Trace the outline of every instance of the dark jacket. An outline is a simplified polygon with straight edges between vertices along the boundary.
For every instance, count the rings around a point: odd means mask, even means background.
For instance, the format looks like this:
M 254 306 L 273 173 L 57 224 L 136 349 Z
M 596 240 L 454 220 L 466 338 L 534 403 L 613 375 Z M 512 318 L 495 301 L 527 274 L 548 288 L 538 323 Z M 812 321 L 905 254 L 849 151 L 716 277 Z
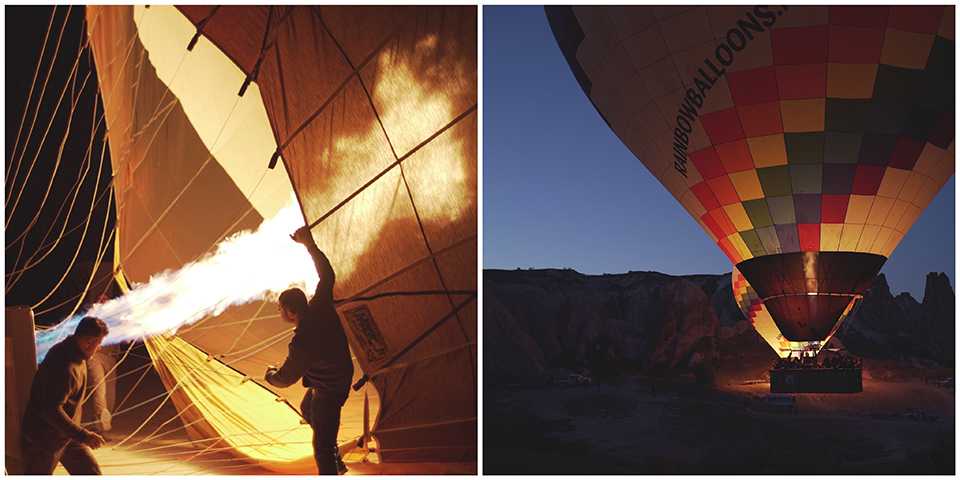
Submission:
M 22 434 L 38 439 L 59 439 L 65 442 L 70 439 L 82 441 L 89 431 L 80 426 L 81 406 L 87 378 L 86 357 L 72 335 L 51 348 L 43 361 L 39 366 L 32 383 L 30 395 L 21 427 Z
M 288 355 L 280 369 L 266 374 L 264 379 L 272 385 L 282 388 L 290 386 L 302 377 L 304 386 L 315 390 L 319 396 L 337 396 L 349 394 L 354 370 L 347 339 L 333 301 L 333 286 L 336 278 L 329 259 L 314 245 L 307 247 L 313 259 L 320 279 L 315 294 L 308 303 L 309 310 L 301 319 L 288 346 Z

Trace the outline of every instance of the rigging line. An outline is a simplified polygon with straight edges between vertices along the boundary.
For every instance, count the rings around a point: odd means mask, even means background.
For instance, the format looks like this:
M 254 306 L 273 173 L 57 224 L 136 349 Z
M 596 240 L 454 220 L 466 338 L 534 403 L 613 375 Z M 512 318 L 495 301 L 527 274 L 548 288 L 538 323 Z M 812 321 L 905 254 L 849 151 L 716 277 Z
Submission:
M 89 387 L 89 393 L 83 396 L 80 405 L 84 404 L 93 393 L 101 384 L 105 384 L 106 380 L 110 374 L 115 372 L 120 364 L 128 357 L 134 345 L 132 342 L 124 354 L 114 365 L 108 372 L 104 373 L 103 377 L 93 387 Z
M 52 311 L 69 303 L 78 298 L 82 297 L 85 292 L 81 292 L 72 296 L 57 304 L 46 309 L 41 311 L 35 312 L 35 315 L 40 315 Z M 114 238 L 115 230 L 111 229 L 108 241 Z M 54 329 L 55 327 L 49 327 Z
M 58 55 L 60 46 L 72 6 L 70 6 L 60 31 L 49 69 L 44 80 L 37 103 L 37 107 L 34 111 L 34 115 L 31 121 L 31 125 L 28 130 L 27 137 L 23 142 L 24 147 L 20 154 L 20 158 L 15 160 L 16 154 L 16 144 L 11 155 L 11 165 L 16 163 L 17 169 L 13 177 L 14 181 L 19 174 L 19 167 L 22 162 L 26 151 L 26 147 L 29 143 L 33 132 L 33 127 L 36 125 L 37 115 L 39 111 L 39 105 L 42 103 L 46 88 L 53 70 L 53 66 Z M 49 35 L 50 31 L 49 28 L 46 36 L 40 58 L 38 59 L 37 74 L 42 64 L 43 53 L 46 49 L 46 44 L 50 39 Z M 30 109 L 30 101 L 36 81 L 36 73 L 30 88 L 31 93 L 25 106 L 24 118 Z M 51 17 L 51 27 L 56 15 L 56 6 Z M 7 204 L 9 204 L 13 187 L 11 187 L 11 191 L 7 195 Z M 30 170 L 31 172 L 36 160 L 34 157 L 34 163 L 31 164 Z M 20 126 L 21 132 L 23 127 L 23 122 Z M 28 170 L 27 178 L 28 180 L 30 175 Z M 27 182 L 25 178 L 24 184 Z M 9 225 L 9 218 L 7 221 Z
M 52 243 L 38 248 L 25 262 L 23 269 L 18 270 L 19 274 L 8 285 L 7 292 L 25 271 L 37 265 L 44 259 L 49 256 L 64 237 L 74 207 L 79 197 L 80 191 L 87 179 L 91 164 L 90 157 L 91 151 L 88 150 L 83 159 L 84 170 L 79 173 L 77 180 L 70 190 L 73 194 L 69 207 L 65 216 L 61 230 L 57 237 Z M 91 206 L 86 216 L 86 220 L 76 227 L 89 222 L 98 200 L 98 192 L 100 188 L 100 178 L 102 174 L 104 159 L 101 157 L 96 183 L 92 192 Z M 56 222 L 67 203 L 63 203 L 41 242 L 46 240 L 56 226 Z M 40 259 L 33 261 L 40 252 L 47 249 Z M 109 210 L 105 216 L 105 224 L 109 219 Z
M 67 126 L 59 147 L 53 171 L 50 176 L 44 196 L 34 216 L 17 239 L 25 236 L 37 222 L 43 207 L 47 200 L 62 161 L 63 151 L 68 138 L 76 109 L 76 104 L 82 94 L 83 87 L 76 98 L 70 96 L 70 112 L 67 118 Z M 31 175 L 39 157 L 56 117 L 56 113 L 60 111 L 66 93 L 72 82 L 75 89 L 77 64 L 74 64 L 74 68 L 71 72 L 57 105 L 54 113 L 50 118 L 47 129 L 35 154 L 26 178 L 24 179 L 21 190 L 18 194 L 13 206 L 8 214 L 7 224 L 13 219 L 16 209 L 29 181 Z M 84 87 L 90 76 L 89 71 L 83 82 Z
M 67 130 L 61 142 L 60 147 L 57 153 L 57 158 L 53 172 L 50 177 L 44 197 L 29 224 L 14 242 L 26 236 L 38 222 L 42 211 L 49 197 L 49 194 L 56 179 L 56 173 L 61 164 L 63 156 L 63 152 L 71 126 L 73 122 L 73 118 L 76 107 L 75 102 L 70 109 L 70 114 L 68 117 Z M 74 198 L 70 200 L 70 205 L 67 216 L 64 220 L 64 225 L 61 231 L 61 235 L 66 226 L 69 222 L 69 214 L 72 210 L 79 194 L 79 186 L 85 182 L 84 173 L 82 169 L 72 190 Z M 19 264 L 26 242 L 20 242 L 20 248 L 15 261 L 14 265 Z M 55 227 L 56 221 L 55 219 L 44 236 L 43 241 L 48 237 Z M 87 156 L 85 156 L 83 164 L 88 172 L 90 163 Z M 39 252 L 39 250 L 33 253 L 25 262 L 29 264 L 30 262 Z M 64 205 L 61 205 L 57 218 L 59 218 L 59 213 L 63 211 Z M 22 195 L 18 195 L 17 201 L 18 203 Z M 39 158 L 39 149 L 35 158 Z M 73 77 L 74 83 L 77 77 Z M 10 213 L 12 219 L 13 210 Z M 84 79 L 85 86 L 87 79 Z M 44 141 L 46 140 L 46 136 L 44 136 Z M 51 125 L 53 120 L 51 117 Z M 54 247 L 57 245 L 55 241 Z M 12 286 L 11 283 L 8 287 Z
M 354 390 L 358 390 L 368 380 L 391 365 L 423 340 L 447 321 L 454 316 L 467 305 L 476 299 L 478 295 L 473 295 L 469 298 L 462 302 L 451 311 L 432 326 L 425 331 L 399 352 L 386 362 L 376 371 L 369 376 L 365 374 L 353 387 Z
M 41 138 L 41 142 L 28 170 L 27 174 L 22 183 L 23 187 L 18 194 L 8 215 L 6 222 L 9 224 L 16 210 L 25 187 L 28 182 L 39 156 L 40 151 L 45 143 L 52 127 L 57 113 L 59 111 L 71 80 L 75 83 L 79 64 L 80 53 L 79 52 L 77 58 L 74 62 L 67 81 L 59 97 L 54 111 Z M 60 163 L 60 158 L 66 139 L 65 135 L 60 147 L 57 160 L 41 205 L 45 202 L 50 192 L 55 175 Z M 42 102 L 43 95 L 46 91 L 47 83 L 49 80 L 49 73 L 37 104 Z M 72 119 L 72 113 L 68 122 L 67 131 L 69 134 L 69 124 Z M 24 149 L 18 162 L 23 162 Z M 28 143 L 33 129 L 31 125 L 31 132 L 26 141 Z M 59 40 L 58 42 L 57 53 L 59 50 Z M 53 63 L 49 71 L 53 70 Z
M 460 121 L 467 116 L 477 110 L 479 104 L 475 104 L 445 126 L 433 134 L 390 165 L 383 170 L 337 205 L 330 209 L 327 213 L 320 217 L 309 225 L 311 229 L 333 214 L 375 182 L 395 167 L 399 165 L 417 151 Z
M 16 178 L 17 172 L 11 177 L 11 168 L 16 164 L 18 173 L 20 162 L 14 160 L 23 130 L 26 123 L 26 118 L 29 111 L 29 106 L 37 80 L 42 62 L 47 46 L 47 41 L 50 37 L 56 13 L 57 6 L 54 5 L 52 14 L 50 18 L 44 38 L 37 64 L 30 83 L 30 87 L 28 91 L 27 100 L 21 119 L 16 137 L 14 140 L 14 145 L 10 160 L 6 170 L 6 178 Z M 8 192 L 6 198 L 7 205 L 10 199 L 10 192 Z M 69 10 L 73 7 L 68 5 L 68 13 L 67 18 L 69 18 Z M 66 21 L 64 21 L 64 29 L 65 27 Z M 30 140 L 25 140 L 25 144 Z
M 61 286 L 64 280 L 65 280 L 70 269 L 72 269 L 81 250 L 78 248 L 70 262 L 68 267 L 63 276 L 54 288 L 41 300 L 35 304 L 32 308 L 36 309 L 38 306 L 51 297 L 54 292 Z M 84 227 L 80 243 L 82 245 L 86 235 L 90 223 L 86 223 Z M 106 229 L 106 221 L 104 227 Z
M 355 76 L 359 78 L 359 71 L 368 63 L 396 36 L 407 20 L 414 13 L 408 13 L 406 17 L 397 23 L 397 27 L 389 34 L 385 36 L 383 41 L 373 49 L 369 55 L 364 59 L 353 70 L 314 113 L 302 122 L 298 128 L 288 135 L 287 139 L 281 145 L 278 140 L 278 148 L 270 162 L 270 168 L 274 167 L 277 159 L 291 142 L 326 109 Z M 326 32 L 335 43 L 340 51 L 344 52 L 339 43 L 330 33 L 325 24 L 319 11 L 314 10 L 314 13 L 320 21 Z M 352 63 L 346 55 L 343 55 L 346 62 L 352 66 Z

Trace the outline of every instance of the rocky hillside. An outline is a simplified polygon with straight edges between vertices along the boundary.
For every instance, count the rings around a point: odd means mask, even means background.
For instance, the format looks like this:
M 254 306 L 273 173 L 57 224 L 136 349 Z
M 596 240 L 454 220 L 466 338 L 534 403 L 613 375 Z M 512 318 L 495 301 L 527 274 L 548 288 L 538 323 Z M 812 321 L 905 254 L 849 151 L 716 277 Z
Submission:
M 653 272 L 632 272 L 624 274 L 593 276 L 570 270 L 484 270 L 484 381 L 532 383 L 545 383 L 569 371 L 593 375 L 626 370 L 660 373 L 693 373 L 709 382 L 721 366 L 746 371 L 764 372 L 776 355 L 746 321 L 733 298 L 730 274 L 674 276 Z M 922 304 L 905 293 L 893 298 L 882 273 L 878 276 L 854 318 L 848 321 L 837 335 L 851 352 L 862 357 L 893 360 L 931 366 L 954 366 L 954 293 L 946 274 L 929 274 Z

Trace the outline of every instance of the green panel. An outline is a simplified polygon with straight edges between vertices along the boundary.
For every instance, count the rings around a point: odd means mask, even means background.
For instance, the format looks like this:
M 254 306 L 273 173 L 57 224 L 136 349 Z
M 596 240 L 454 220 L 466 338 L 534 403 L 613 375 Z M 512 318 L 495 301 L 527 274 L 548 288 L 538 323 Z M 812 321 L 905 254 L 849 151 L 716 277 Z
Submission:
M 922 71 L 880 64 L 878 68 L 874 89 L 873 98 L 904 103 L 911 103 L 919 85 Z
M 769 197 L 766 199 L 771 215 L 771 217 L 775 225 L 796 224 L 796 218 L 793 195 L 786 195 L 784 196 Z
M 865 129 L 869 115 L 871 99 L 840 99 L 827 97 L 825 103 L 825 117 L 824 130 L 834 132 L 859 132 Z
M 824 132 L 803 132 L 801 133 L 784 133 L 784 141 L 787 158 L 789 164 L 810 164 L 823 162 L 824 142 Z
M 760 256 L 766 254 L 763 244 L 755 230 L 748 230 L 750 231 L 739 232 L 742 239 L 751 252 L 753 256 Z
M 789 165 L 793 194 L 817 194 L 821 193 L 822 177 L 822 164 L 816 164 L 812 165 Z
M 773 226 L 773 221 L 770 215 L 766 200 L 762 198 L 743 202 L 742 205 L 755 228 L 768 227 Z
M 765 250 L 767 254 L 773 254 L 782 253 L 782 251 L 776 229 L 773 225 L 768 227 L 758 228 L 755 230 L 764 246 Z
M 831 132 L 829 131 L 824 133 L 824 155 L 823 159 L 824 163 L 835 163 L 856 164 L 858 160 L 863 133 L 861 132 Z
M 788 165 L 782 165 L 773 167 L 759 168 L 756 171 L 765 196 L 768 197 L 788 195 L 792 194 L 792 189 L 790 181 L 790 174 Z
M 881 100 L 874 100 L 871 104 L 871 109 L 868 118 L 867 125 L 865 131 L 875 133 L 895 135 L 899 134 L 904 124 L 910 105 L 904 103 Z

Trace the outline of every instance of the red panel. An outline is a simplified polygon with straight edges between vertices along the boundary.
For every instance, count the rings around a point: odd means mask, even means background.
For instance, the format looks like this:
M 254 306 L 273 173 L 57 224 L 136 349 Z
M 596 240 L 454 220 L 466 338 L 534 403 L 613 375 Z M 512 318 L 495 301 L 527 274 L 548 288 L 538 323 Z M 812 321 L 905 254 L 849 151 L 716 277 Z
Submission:
M 721 229 L 723 237 L 730 235 L 737 232 L 737 229 L 721 207 L 708 213 L 709 216 L 712 216 Z
M 705 225 L 709 228 L 713 235 L 719 239 L 723 239 L 724 235 L 723 231 L 713 217 L 709 213 L 702 215 L 701 219 Z
M 927 5 L 923 6 L 891 6 L 888 26 L 917 33 L 932 34 L 936 34 L 939 28 L 944 9 L 943 5 Z
M 707 184 L 705 180 L 691 187 L 691 190 L 695 195 L 705 210 L 710 211 L 720 207 L 720 204 L 717 200 Z
M 744 260 L 743 259 L 733 246 L 728 237 L 724 237 L 719 240 L 717 244 L 722 250 L 726 256 L 730 259 L 732 263 L 737 264 Z
M 823 194 L 821 198 L 821 223 L 844 223 L 845 215 L 849 199 L 849 195 L 841 195 Z
M 797 224 L 801 251 L 816 252 L 820 250 L 820 224 Z
M 731 182 L 727 176 L 721 176 L 707 181 L 707 182 L 718 201 L 724 206 L 740 202 L 739 197 Z
M 746 140 L 737 140 L 737 141 L 715 146 L 715 149 L 727 173 L 739 172 L 754 169 L 754 163 Z
M 774 63 L 779 65 L 786 64 L 798 64 L 821 63 L 826 62 L 828 58 L 828 25 L 819 26 L 770 29 L 773 51 Z
M 876 195 L 883 177 L 886 167 L 884 166 L 862 165 L 857 165 L 854 181 L 851 194 L 858 195 Z
M 776 134 L 784 132 L 783 131 L 779 101 L 775 101 L 761 104 L 740 106 L 737 108 L 741 122 L 742 128 L 746 138 L 750 138 Z
M 890 167 L 907 170 L 912 170 L 921 153 L 926 143 L 922 141 L 903 137 L 899 137 L 891 157 L 889 164 Z
M 829 62 L 868 64 L 878 63 L 881 55 L 885 31 L 885 27 L 862 27 L 830 26 Z
M 698 171 L 704 178 L 708 179 L 727 174 L 714 148 L 715 147 L 708 147 L 691 153 L 690 152 L 689 157 Z
M 792 65 L 781 65 L 776 67 L 776 73 L 780 99 L 803 99 L 822 98 L 826 97 L 827 63 Z
M 730 108 L 701 116 L 701 121 L 711 141 L 715 145 L 730 142 L 736 140 L 745 138 L 742 130 L 737 112 L 735 107 Z
M 774 101 L 778 99 L 776 73 L 773 65 L 756 69 L 727 73 L 728 82 L 733 100 L 735 105 L 746 105 Z
M 870 6 L 848 5 L 846 6 L 831 6 L 829 12 L 829 24 L 834 25 L 867 26 L 886 26 L 890 7 L 888 6 Z

